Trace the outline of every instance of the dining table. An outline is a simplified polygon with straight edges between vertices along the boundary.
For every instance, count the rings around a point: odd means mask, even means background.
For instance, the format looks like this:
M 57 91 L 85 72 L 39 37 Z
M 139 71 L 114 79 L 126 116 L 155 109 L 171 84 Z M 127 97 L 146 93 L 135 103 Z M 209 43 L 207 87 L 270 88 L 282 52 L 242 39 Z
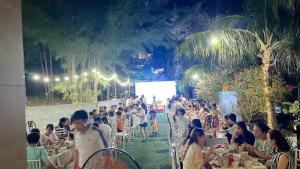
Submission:
M 60 140 L 57 142 L 46 142 L 44 143 L 44 147 L 46 148 L 49 158 L 49 160 L 53 162 L 56 165 L 61 167 L 65 167 L 70 164 L 73 160 L 74 154 L 74 142 L 69 140 Z
M 49 160 L 51 161 L 58 166 L 63 167 L 65 167 L 73 161 L 74 148 L 71 148 L 63 150 L 57 154 L 49 154 Z
M 212 169 L 267 169 L 267 167 L 261 163 L 261 159 L 254 157 L 249 155 L 247 151 L 240 150 L 238 147 L 239 146 L 231 145 L 227 147 L 219 147 L 215 149 L 215 153 L 216 155 L 210 162 Z

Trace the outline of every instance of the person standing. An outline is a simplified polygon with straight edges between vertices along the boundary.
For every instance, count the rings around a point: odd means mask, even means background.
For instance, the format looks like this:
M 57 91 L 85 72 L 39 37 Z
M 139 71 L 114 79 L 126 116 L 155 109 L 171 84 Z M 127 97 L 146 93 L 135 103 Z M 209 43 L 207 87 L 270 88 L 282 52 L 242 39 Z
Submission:
M 143 103 L 147 105 L 147 101 L 144 95 L 141 95 L 141 99 L 142 103 Z
M 149 115 L 150 113 L 150 118 L 152 130 L 153 137 L 157 137 L 158 131 L 158 125 L 157 116 L 157 112 L 154 107 L 155 106 L 151 105 Z
M 215 102 L 213 105 L 212 103 L 212 109 L 213 123 L 213 127 L 218 129 L 220 126 L 219 118 L 220 112 L 217 108 L 217 106 Z
M 105 116 L 101 118 L 101 122 L 102 122 L 99 126 L 99 128 L 103 133 L 105 139 L 108 145 L 108 147 L 111 147 L 112 145 L 112 130 L 110 126 L 108 125 L 108 121 L 107 116 L 106 118 Z
M 146 141 L 148 137 L 147 130 L 146 131 L 147 123 L 147 107 L 143 102 L 141 105 L 141 109 L 139 114 L 136 115 L 140 118 L 140 124 L 139 124 L 141 131 L 141 132 L 143 136 L 143 142 L 147 142 Z
M 71 124 L 73 125 L 77 132 L 75 133 L 74 140 L 75 144 L 74 159 L 74 168 L 72 169 L 78 169 L 82 168 L 84 164 L 91 155 L 97 151 L 101 149 L 109 147 L 105 139 L 104 135 L 100 129 L 87 122 L 88 120 L 88 115 L 86 111 L 82 110 L 77 110 L 71 117 Z

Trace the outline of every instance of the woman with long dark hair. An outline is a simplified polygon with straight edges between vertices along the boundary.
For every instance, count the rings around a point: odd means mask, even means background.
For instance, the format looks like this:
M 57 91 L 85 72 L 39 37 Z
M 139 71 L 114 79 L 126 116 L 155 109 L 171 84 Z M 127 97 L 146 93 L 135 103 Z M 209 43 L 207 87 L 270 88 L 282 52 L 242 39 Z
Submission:
M 244 144 L 248 144 L 253 146 L 254 144 L 255 139 L 254 134 L 250 132 L 247 128 L 246 123 L 243 121 L 241 121 L 237 123 L 237 129 L 236 133 L 232 136 L 231 143 L 232 144 L 236 143 L 237 144 L 239 145 Z
M 272 130 L 268 132 L 268 140 L 272 147 L 272 151 L 268 160 L 266 163 L 266 166 L 271 169 L 293 169 L 294 167 L 293 162 L 294 162 L 292 153 L 290 153 L 290 146 L 287 141 L 284 137 L 280 131 L 276 130 Z
M 193 119 L 191 123 L 189 124 L 188 129 L 188 134 L 186 138 L 184 139 L 183 144 L 184 146 L 190 138 L 192 130 L 195 128 L 202 128 L 202 125 L 200 119 Z
M 203 146 L 205 142 L 205 134 L 203 130 L 198 128 L 194 128 L 191 134 L 191 136 L 188 143 L 189 144 L 187 152 L 183 160 L 183 168 L 186 169 L 202 169 L 209 160 L 211 155 L 213 154 L 213 151 L 210 149 L 206 154 L 202 152 L 203 150 Z
M 141 109 L 139 114 L 136 115 L 139 117 L 140 117 L 140 122 L 139 127 L 140 125 L 141 132 L 143 136 L 143 142 L 145 142 L 148 138 L 147 129 L 146 131 L 147 123 L 147 115 L 148 111 L 147 110 L 147 106 L 143 103 L 141 103 Z
M 202 125 L 200 119 L 193 119 L 191 123 L 189 125 L 189 129 L 188 134 L 184 140 L 183 140 L 182 144 L 180 144 L 178 148 L 179 158 L 182 161 L 184 159 L 185 153 L 186 153 L 189 146 L 188 144 L 187 144 L 190 139 L 192 131 L 194 130 L 192 129 L 198 128 L 202 128 Z

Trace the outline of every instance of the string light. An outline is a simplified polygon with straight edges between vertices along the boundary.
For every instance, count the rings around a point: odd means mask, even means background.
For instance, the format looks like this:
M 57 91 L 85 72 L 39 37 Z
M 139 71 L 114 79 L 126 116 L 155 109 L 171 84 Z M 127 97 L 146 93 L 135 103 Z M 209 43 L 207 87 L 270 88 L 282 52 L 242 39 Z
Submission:
M 84 77 L 85 76 L 88 76 L 88 73 L 87 72 L 83 72 Z
M 125 82 L 120 81 L 118 78 L 117 74 L 114 73 L 112 76 L 108 77 L 107 77 L 103 75 L 96 69 L 92 69 L 91 71 L 95 73 L 97 76 L 98 77 L 106 81 L 110 81 L 115 80 L 119 85 L 124 86 L 130 85 L 130 79 L 126 79 L 128 80 Z M 37 81 L 39 81 L 42 77 L 43 81 L 43 82 L 48 83 L 52 80 L 51 79 L 56 82 L 61 82 L 61 78 L 57 76 L 55 77 L 50 78 L 47 76 L 45 76 L 43 77 L 37 74 L 33 74 L 32 76 L 32 80 Z M 70 81 L 70 77 L 68 76 L 64 76 L 63 80 L 68 81 Z M 82 73 L 82 76 L 88 76 L 88 71 L 87 73 L 86 71 Z M 75 74 L 73 77 L 74 79 L 78 79 L 79 77 L 79 76 Z
M 60 80 L 59 76 L 58 78 L 57 76 L 54 80 L 57 82 L 61 81 Z
M 43 80 L 43 81 L 47 83 L 51 80 L 47 77 L 44 77 Z
M 110 81 L 116 78 L 116 76 L 114 75 L 109 78 L 106 77 L 102 75 L 100 75 L 100 79 L 101 78 L 107 81 Z
M 70 80 L 68 76 L 65 76 L 64 79 L 65 81 L 69 81 Z
M 36 74 L 34 74 L 32 78 L 32 79 L 36 81 L 40 80 L 40 76 Z

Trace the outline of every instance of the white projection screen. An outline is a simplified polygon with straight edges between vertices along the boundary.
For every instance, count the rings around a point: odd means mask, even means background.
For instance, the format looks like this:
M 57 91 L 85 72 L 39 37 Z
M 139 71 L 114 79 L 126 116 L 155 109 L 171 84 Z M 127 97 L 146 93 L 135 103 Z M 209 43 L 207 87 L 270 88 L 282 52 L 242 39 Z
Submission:
M 153 96 L 157 97 L 156 98 L 156 102 L 160 102 L 165 103 L 167 99 L 167 98 L 171 98 L 172 96 L 176 95 L 176 82 L 174 81 L 158 81 L 154 82 L 139 82 L 135 83 L 135 87 L 136 95 L 140 97 L 142 95 L 144 95 L 148 104 L 152 104 L 153 102 Z

